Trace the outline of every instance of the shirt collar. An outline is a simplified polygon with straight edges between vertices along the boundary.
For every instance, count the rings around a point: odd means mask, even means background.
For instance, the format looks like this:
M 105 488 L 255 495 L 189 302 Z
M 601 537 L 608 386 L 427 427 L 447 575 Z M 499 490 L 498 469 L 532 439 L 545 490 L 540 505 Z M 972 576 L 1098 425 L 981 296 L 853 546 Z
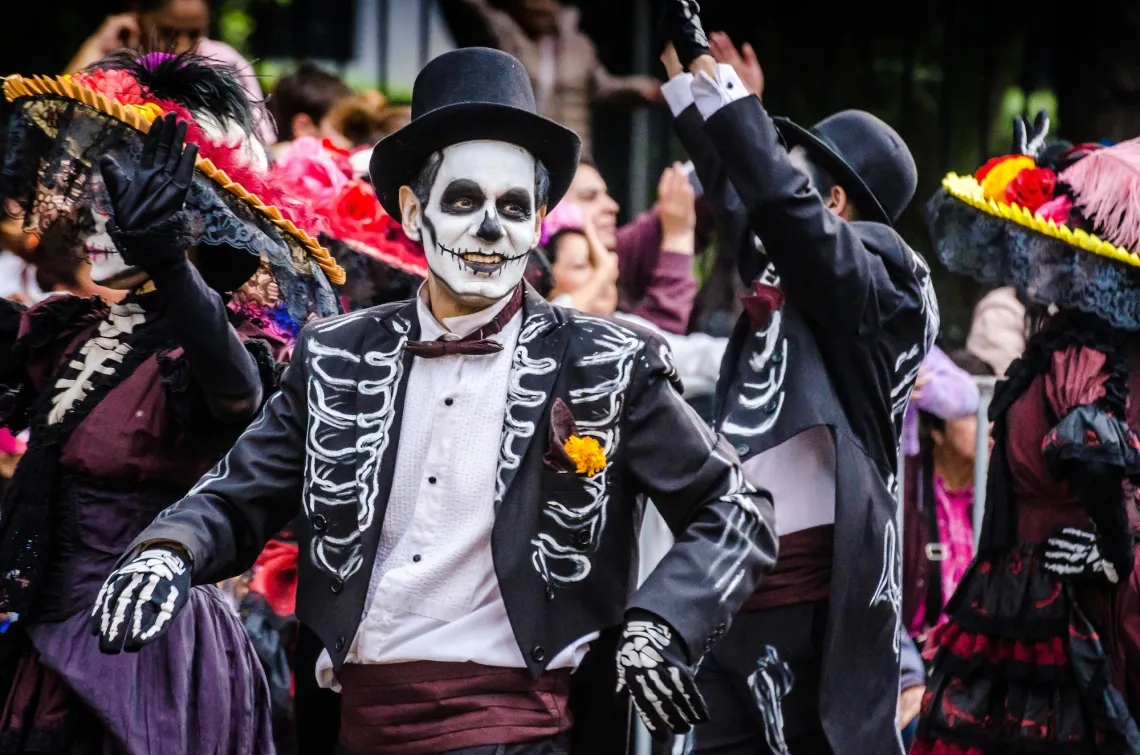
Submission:
M 420 287 L 416 297 L 416 304 L 420 327 L 420 340 L 427 341 L 440 339 L 453 340 L 465 337 L 491 322 L 502 309 L 506 307 L 511 298 L 510 293 L 483 310 L 467 315 L 444 318 L 442 325 L 433 315 L 428 302 L 427 282 Z

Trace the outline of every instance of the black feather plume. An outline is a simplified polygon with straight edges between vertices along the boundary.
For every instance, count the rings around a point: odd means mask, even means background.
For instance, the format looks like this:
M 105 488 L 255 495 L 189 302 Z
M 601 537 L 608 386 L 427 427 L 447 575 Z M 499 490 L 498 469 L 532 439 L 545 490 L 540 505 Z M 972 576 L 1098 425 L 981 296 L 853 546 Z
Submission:
M 255 107 L 239 83 L 239 73 L 235 68 L 192 53 L 174 55 L 163 53 L 142 54 L 132 51 L 116 52 L 93 65 L 93 69 L 127 71 L 156 98 L 176 102 L 193 112 L 207 114 L 217 121 L 234 123 L 248 136 L 256 138 Z

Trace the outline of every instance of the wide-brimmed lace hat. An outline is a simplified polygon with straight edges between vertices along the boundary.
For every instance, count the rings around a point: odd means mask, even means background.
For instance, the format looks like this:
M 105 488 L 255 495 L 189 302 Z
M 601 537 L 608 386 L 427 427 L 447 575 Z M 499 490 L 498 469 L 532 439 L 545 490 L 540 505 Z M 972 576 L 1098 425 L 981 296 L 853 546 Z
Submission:
M 1015 286 L 1037 302 L 1089 313 L 1116 327 L 1140 331 L 1140 138 L 1112 145 L 1048 141 L 1048 117 L 1042 112 L 1031 125 L 1018 118 L 1014 151 L 991 159 L 971 175 L 947 174 L 941 188 L 927 203 L 927 219 L 938 255 L 950 270 L 969 275 L 986 285 Z
M 59 76 L 11 76 L 4 80 L 4 94 L 14 107 L 0 182 L 0 195 L 20 204 L 26 230 L 72 246 L 80 255 L 110 243 L 102 229 L 111 204 L 98 167 L 101 156 L 112 155 L 121 166 L 136 163 L 152 121 L 168 112 L 189 123 L 187 141 L 198 145 L 197 171 L 185 205 L 192 245 L 198 248 L 199 267 L 210 274 L 207 282 L 221 291 L 239 292 L 247 285 L 257 289 L 252 299 L 265 316 L 292 331 L 309 318 L 337 313 L 339 307 L 331 285 L 345 282 L 344 271 L 308 230 L 311 220 L 305 200 L 269 183 L 265 150 L 254 134 L 254 110 L 232 70 L 193 55 L 119 53 L 78 74 Z

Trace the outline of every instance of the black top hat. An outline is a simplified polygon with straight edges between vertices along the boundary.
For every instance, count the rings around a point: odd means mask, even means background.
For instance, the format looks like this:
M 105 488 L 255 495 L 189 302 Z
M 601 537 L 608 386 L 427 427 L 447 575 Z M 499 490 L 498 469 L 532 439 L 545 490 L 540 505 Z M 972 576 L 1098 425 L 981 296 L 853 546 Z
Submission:
M 845 110 L 827 117 L 809 130 L 785 118 L 775 117 L 773 121 L 789 147 L 800 146 L 850 194 L 863 219 L 892 225 L 903 212 L 913 197 L 917 186 L 917 169 L 911 153 L 898 133 L 883 121 L 865 111 Z
M 577 169 L 581 141 L 574 132 L 538 114 L 529 75 L 521 63 L 510 54 L 487 48 L 474 47 L 455 50 L 436 57 L 421 70 L 414 82 L 411 123 L 381 140 L 374 148 L 370 163 L 370 176 L 381 204 L 392 217 L 400 219 L 399 189 L 413 180 L 431 154 L 453 144 L 477 140 L 491 140 L 507 142 L 524 148 L 545 165 L 550 175 L 548 206 L 553 207 L 567 191 Z

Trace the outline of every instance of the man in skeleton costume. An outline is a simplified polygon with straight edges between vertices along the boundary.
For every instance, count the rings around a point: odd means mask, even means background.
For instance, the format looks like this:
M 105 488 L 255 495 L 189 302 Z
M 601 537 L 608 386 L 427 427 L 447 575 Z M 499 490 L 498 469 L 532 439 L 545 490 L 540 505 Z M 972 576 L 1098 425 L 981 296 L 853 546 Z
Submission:
M 742 244 L 741 273 L 755 287 L 729 344 L 718 385 L 715 427 L 735 445 L 749 480 L 773 490 L 781 557 L 772 573 L 746 603 L 731 632 L 701 666 L 698 685 L 710 707 L 712 722 L 697 728 L 689 745 L 708 753 L 900 753 L 895 713 L 899 691 L 899 543 L 896 522 L 897 445 L 905 407 L 919 366 L 937 331 L 937 313 L 927 267 L 891 227 L 914 195 L 917 171 L 906 145 L 890 127 L 864 111 L 844 111 L 808 130 L 768 115 L 758 98 L 749 95 L 731 67 L 712 61 L 693 3 L 677 0 L 668 7 L 667 26 L 675 46 L 662 56 L 671 77 L 665 88 L 679 134 L 716 209 L 724 242 Z
M 297 615 L 324 644 L 316 671 L 323 685 L 341 690 L 339 751 L 354 754 L 545 753 L 579 752 L 623 752 L 625 723 L 607 745 L 580 741 L 614 731 L 581 717 L 573 727 L 569 704 L 572 675 L 594 641 L 593 672 L 608 671 L 609 685 L 591 688 L 594 707 L 613 716 L 615 687 L 626 692 L 648 727 L 660 736 L 686 731 L 708 715 L 693 682 L 695 668 L 775 559 L 771 498 L 747 483 L 732 448 L 712 434 L 681 399 L 667 346 L 648 332 L 549 305 L 521 280 L 546 210 L 563 195 L 577 166 L 578 138 L 536 114 L 530 83 L 519 61 L 499 51 L 469 47 L 437 57 L 419 74 L 413 90 L 413 122 L 375 147 L 370 173 L 382 204 L 425 249 L 431 274 L 416 298 L 310 324 L 303 330 L 278 394 L 224 460 L 137 539 L 121 572 L 108 580 L 103 611 L 133 613 L 142 600 L 131 581 L 133 573 L 158 574 L 185 588 L 240 573 L 275 532 L 303 510 Z M 644 496 L 651 497 L 677 536 L 677 544 L 641 588 L 635 591 L 636 539 Z M 184 575 L 150 567 L 146 551 L 192 565 Z
M 254 112 L 231 71 L 192 56 L 123 54 L 74 75 L 52 79 L 9 77 L 4 93 L 15 104 L 0 190 L 22 211 L 25 227 L 60 253 L 89 254 L 95 283 L 124 293 L 115 303 L 75 296 L 54 297 L 27 311 L 0 300 L 0 423 L 17 431 L 30 426 L 30 441 L 0 510 L 0 611 L 14 624 L 0 637 L 6 700 L 0 720 L 0 752 L 126 755 L 157 753 L 260 755 L 273 752 L 265 677 L 242 625 L 212 585 L 188 590 L 186 561 L 164 549 L 144 549 L 128 578 L 140 600 L 99 616 L 103 645 L 92 641 L 89 611 L 124 548 L 164 509 L 177 500 L 226 452 L 276 388 L 276 361 L 289 344 L 232 307 L 249 281 L 262 278 L 308 302 L 324 301 L 313 314 L 334 314 L 336 299 L 317 265 L 320 258 L 337 271 L 326 251 L 299 229 L 279 227 L 280 213 L 251 192 L 264 174 L 264 150 L 253 134 Z M 150 642 L 145 653 L 119 654 Z

